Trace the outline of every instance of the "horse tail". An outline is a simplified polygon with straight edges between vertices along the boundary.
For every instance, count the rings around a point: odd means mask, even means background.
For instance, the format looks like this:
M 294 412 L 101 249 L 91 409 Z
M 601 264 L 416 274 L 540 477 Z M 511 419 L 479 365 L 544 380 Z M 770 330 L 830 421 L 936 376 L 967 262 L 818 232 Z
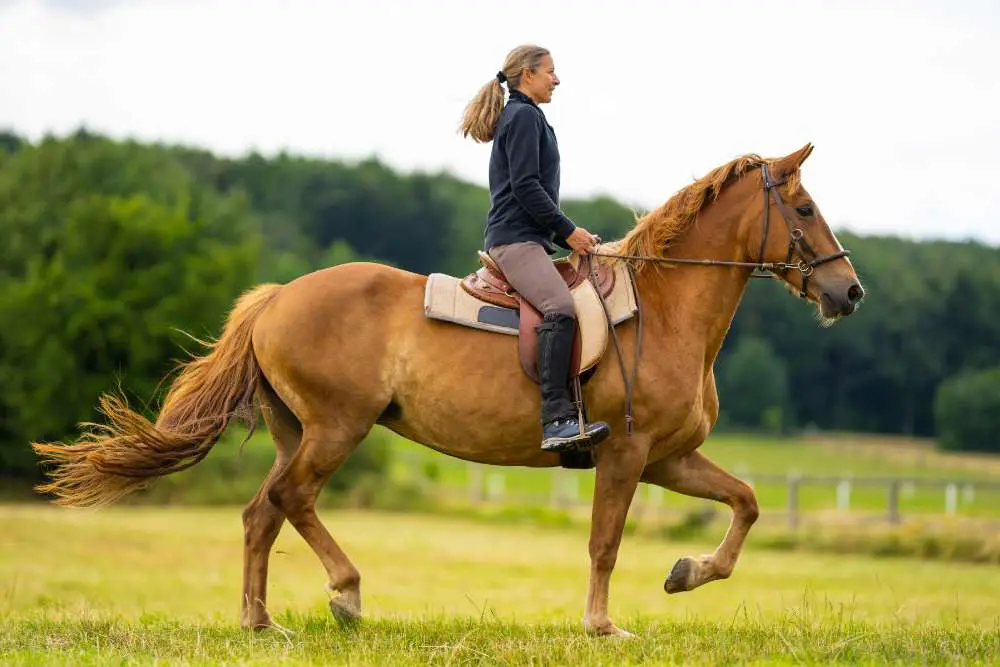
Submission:
M 237 300 L 228 316 L 221 337 L 215 342 L 202 342 L 210 351 L 183 363 L 175 371 L 180 370 L 166 397 L 155 423 L 130 409 L 124 399 L 106 394 L 100 397 L 99 410 L 109 419 L 106 425 L 87 423 L 82 426 L 91 428 L 74 444 L 31 443 L 41 461 L 57 465 L 49 474 L 51 481 L 36 487 L 39 492 L 53 494 L 55 504 L 80 507 L 98 507 L 110 504 L 147 485 L 157 478 L 189 468 L 204 459 L 234 417 L 242 419 L 253 429 L 256 420 L 253 399 L 260 377 L 260 369 L 252 348 L 252 332 L 258 317 L 279 292 L 281 285 L 264 284 L 247 291 Z

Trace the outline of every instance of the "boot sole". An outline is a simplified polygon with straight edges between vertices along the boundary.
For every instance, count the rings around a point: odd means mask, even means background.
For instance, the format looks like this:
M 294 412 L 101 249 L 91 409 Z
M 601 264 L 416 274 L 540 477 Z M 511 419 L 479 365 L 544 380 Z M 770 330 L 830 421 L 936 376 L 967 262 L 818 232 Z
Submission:
M 601 429 L 589 435 L 581 436 L 577 435 L 572 437 L 560 438 L 550 438 L 543 442 L 541 449 L 550 452 L 560 452 L 577 450 L 580 451 L 586 451 L 592 448 L 607 438 L 610 433 L 610 429 Z
M 577 436 L 572 438 L 551 438 L 547 440 L 541 445 L 541 450 L 549 452 L 562 452 L 576 450 L 586 450 L 592 447 L 591 437 L 581 437 Z

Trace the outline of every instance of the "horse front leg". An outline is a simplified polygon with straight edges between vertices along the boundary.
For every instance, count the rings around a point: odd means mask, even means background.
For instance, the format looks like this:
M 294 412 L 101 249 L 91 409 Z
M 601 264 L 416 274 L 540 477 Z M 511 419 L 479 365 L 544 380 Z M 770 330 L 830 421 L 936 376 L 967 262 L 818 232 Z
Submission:
M 695 451 L 680 459 L 661 460 L 649 465 L 642 473 L 642 480 L 685 495 L 722 502 L 730 506 L 733 513 L 729 528 L 723 540 L 713 554 L 682 558 L 673 566 L 664 583 L 664 589 L 669 594 L 688 591 L 714 580 L 727 578 L 731 575 L 750 529 L 760 515 L 755 495 L 749 486 L 719 467 L 699 452 Z
M 630 439 L 612 438 L 595 449 L 596 467 L 596 477 L 589 548 L 591 567 L 584 626 L 587 631 L 594 634 L 630 637 L 631 634 L 615 626 L 608 617 L 609 581 L 616 561 L 628 510 L 635 493 L 642 471 L 646 463 L 649 447 L 638 435 Z

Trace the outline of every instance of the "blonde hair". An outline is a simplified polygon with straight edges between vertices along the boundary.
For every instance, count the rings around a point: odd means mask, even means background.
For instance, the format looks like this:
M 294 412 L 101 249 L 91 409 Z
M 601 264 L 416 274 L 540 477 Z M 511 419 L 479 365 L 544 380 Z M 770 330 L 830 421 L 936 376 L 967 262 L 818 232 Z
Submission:
M 508 86 L 508 90 L 513 90 L 519 87 L 524 70 L 536 71 L 544 57 L 551 53 L 543 47 L 528 44 L 519 46 L 508 53 L 502 68 L 493 79 L 481 87 L 477 94 L 467 106 L 459 129 L 463 137 L 471 136 L 476 142 L 485 143 L 492 140 L 498 122 L 504 107 L 504 92 L 501 81 L 501 73 Z

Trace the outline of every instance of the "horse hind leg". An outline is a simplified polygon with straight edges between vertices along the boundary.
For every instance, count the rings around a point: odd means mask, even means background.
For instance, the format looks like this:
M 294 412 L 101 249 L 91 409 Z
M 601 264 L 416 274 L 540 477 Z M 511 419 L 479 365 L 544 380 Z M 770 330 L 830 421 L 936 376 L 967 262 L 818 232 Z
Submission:
M 348 423 L 332 421 L 305 424 L 301 444 L 283 471 L 277 475 L 268 492 L 269 501 L 280 509 L 318 557 L 326 570 L 328 578 L 327 591 L 334 595 L 330 601 L 331 611 L 339 621 L 349 621 L 359 618 L 361 613 L 360 574 L 319 519 L 315 510 L 315 501 L 324 484 L 349 456 L 371 427 L 370 423 Z
M 273 482 L 284 469 L 300 445 L 302 434 L 301 424 L 285 404 L 281 401 L 266 382 L 262 382 L 258 392 L 266 425 L 276 445 L 276 456 L 274 464 L 257 493 L 243 511 L 244 534 L 244 559 L 243 592 L 241 604 L 241 626 L 245 628 L 262 629 L 275 626 L 266 610 L 267 583 L 270 550 L 280 531 L 285 519 L 284 513 L 269 500 L 268 492 Z
M 691 590 L 710 581 L 728 578 L 732 573 L 750 528 L 758 518 L 759 512 L 755 494 L 749 486 L 719 467 L 699 452 L 695 451 L 681 459 L 662 460 L 648 466 L 642 474 L 642 481 L 655 484 L 685 495 L 723 502 L 731 507 L 733 514 L 729 528 L 723 540 L 713 554 L 680 558 L 665 579 L 664 588 L 667 593 L 677 593 Z

